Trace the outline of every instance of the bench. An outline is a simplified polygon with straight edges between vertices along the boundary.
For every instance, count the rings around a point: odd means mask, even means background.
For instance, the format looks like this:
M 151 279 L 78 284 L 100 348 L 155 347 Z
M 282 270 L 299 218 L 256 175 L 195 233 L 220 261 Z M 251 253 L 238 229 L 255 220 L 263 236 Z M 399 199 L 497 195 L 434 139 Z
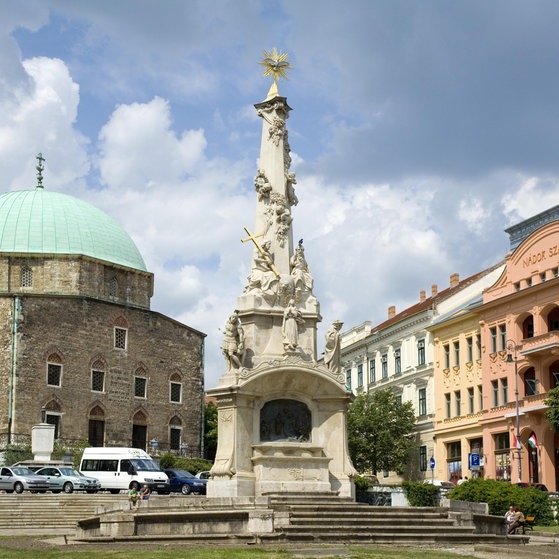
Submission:
M 535 516 L 527 516 L 525 519 L 525 529 L 528 529 L 533 531 L 535 519 Z

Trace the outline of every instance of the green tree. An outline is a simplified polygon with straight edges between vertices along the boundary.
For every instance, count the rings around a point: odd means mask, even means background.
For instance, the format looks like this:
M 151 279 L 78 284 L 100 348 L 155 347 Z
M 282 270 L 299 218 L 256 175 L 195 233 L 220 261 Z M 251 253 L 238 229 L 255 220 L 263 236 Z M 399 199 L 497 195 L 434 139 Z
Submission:
M 548 410 L 546 412 L 546 416 L 548 421 L 552 427 L 556 432 L 559 432 L 559 386 L 548 391 L 547 398 L 544 403 L 549 406 Z
M 371 472 L 375 474 L 379 471 L 386 470 L 400 472 L 404 471 L 410 453 L 417 445 L 412 433 L 415 422 L 415 416 L 411 402 L 401 403 L 391 389 L 384 389 L 370 392 L 360 395 L 355 399 L 348 412 L 348 442 L 350 455 L 356 469 L 361 472 Z
M 206 405 L 204 411 L 204 420 L 205 424 L 204 433 L 204 457 L 211 462 L 214 461 L 217 448 L 218 426 L 218 413 L 216 404 L 210 401 Z

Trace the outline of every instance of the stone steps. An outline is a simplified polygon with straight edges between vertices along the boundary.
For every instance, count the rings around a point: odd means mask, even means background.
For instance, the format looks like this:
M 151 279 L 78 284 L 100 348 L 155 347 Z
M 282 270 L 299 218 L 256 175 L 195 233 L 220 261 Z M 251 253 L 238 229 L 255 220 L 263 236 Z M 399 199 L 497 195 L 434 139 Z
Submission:
M 274 496 L 268 508 L 273 517 L 273 531 L 247 530 L 247 523 L 254 505 L 199 498 L 164 496 L 155 495 L 138 511 L 129 511 L 126 494 L 99 493 L 94 495 L 71 494 L 7 495 L 0 493 L 0 535 L 11 533 L 46 534 L 53 533 L 75 535 L 78 521 L 84 526 L 99 526 L 100 521 L 110 521 L 114 513 L 121 518 L 123 514 L 137 526 L 132 533 L 109 538 L 98 533 L 94 535 L 82 534 L 80 541 L 165 541 L 170 540 L 292 544 L 314 542 L 324 544 L 340 543 L 403 544 L 401 545 L 448 543 L 462 544 L 481 543 L 495 544 L 512 543 L 503 536 L 474 533 L 473 524 L 459 525 L 446 508 L 375 507 L 326 495 L 317 500 L 314 495 L 298 499 L 293 496 Z M 262 503 L 255 508 L 262 510 Z M 170 527 L 163 529 L 166 522 Z
M 75 533 L 77 521 L 83 518 L 95 514 L 98 508 L 128 500 L 126 494 L 114 495 L 108 493 L 86 494 L 77 493 L 71 494 L 29 494 L 25 493 L 20 495 L 0 493 L 0 534 L 9 533 L 13 531 L 29 533 L 49 533 L 54 528 L 58 533 L 63 532 L 69 534 Z

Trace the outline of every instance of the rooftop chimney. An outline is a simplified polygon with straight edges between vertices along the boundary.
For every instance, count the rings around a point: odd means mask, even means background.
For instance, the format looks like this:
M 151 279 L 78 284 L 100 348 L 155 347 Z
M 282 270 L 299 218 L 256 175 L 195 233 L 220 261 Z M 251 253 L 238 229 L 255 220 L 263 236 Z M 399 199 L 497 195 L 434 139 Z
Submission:
M 459 283 L 459 274 L 457 273 L 455 273 L 450 276 L 450 287 L 454 287 L 458 285 Z
M 423 290 L 421 290 L 420 293 L 420 302 L 424 302 L 426 298 L 426 292 Z
M 388 309 L 388 318 L 390 319 L 394 317 L 396 313 L 396 307 L 394 306 L 390 306 Z
M 438 288 L 436 284 L 433 284 L 431 290 L 431 296 L 433 296 L 437 295 L 438 292 Z

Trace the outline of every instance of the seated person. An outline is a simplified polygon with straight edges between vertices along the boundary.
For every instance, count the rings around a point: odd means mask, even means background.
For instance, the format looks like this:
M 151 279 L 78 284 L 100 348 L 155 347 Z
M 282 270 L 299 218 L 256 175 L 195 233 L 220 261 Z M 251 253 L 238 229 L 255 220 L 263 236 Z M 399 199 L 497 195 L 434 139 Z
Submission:
M 521 527 L 524 534 L 525 519 L 524 514 L 520 511 L 518 507 L 514 507 L 514 520 L 510 525 L 508 529 L 508 534 L 512 534 L 515 533 L 516 529 Z

